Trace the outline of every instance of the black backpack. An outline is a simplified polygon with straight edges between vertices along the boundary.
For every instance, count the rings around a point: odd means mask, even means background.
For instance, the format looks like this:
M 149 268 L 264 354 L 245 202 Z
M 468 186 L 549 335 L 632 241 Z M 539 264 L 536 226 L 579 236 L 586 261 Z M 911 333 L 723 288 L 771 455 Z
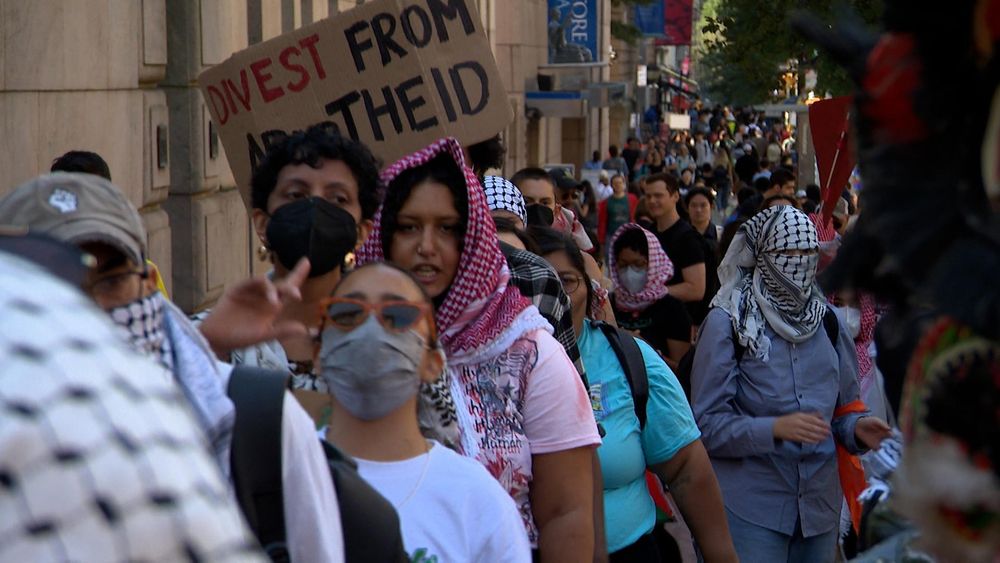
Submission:
M 685 354 L 678 363 L 678 367 L 675 374 L 690 402 L 691 398 L 691 375 L 697 344 L 694 344 Z M 835 349 L 839 331 L 839 322 L 834 311 L 828 306 L 823 318 L 823 326 L 832 345 Z M 742 346 L 739 342 L 734 329 L 733 334 L 733 339 L 736 361 L 739 363 L 746 351 L 746 347 Z
M 247 521 L 268 556 L 274 561 L 288 561 L 282 483 L 282 458 L 281 435 L 283 404 L 288 378 L 286 373 L 246 366 L 236 366 L 232 373 L 227 392 L 235 406 L 236 413 L 231 452 L 231 472 L 237 499 Z M 398 515 L 392 505 L 360 477 L 352 460 L 324 441 L 323 446 L 328 462 L 342 520 L 345 556 L 347 561 L 404 562 L 409 561 L 403 545 Z
M 649 391 L 648 376 L 644 359 L 638 344 L 629 332 L 601 321 L 594 322 L 599 327 L 609 343 L 623 369 L 633 400 L 635 412 L 640 424 L 640 430 L 644 429 L 646 421 L 646 408 L 648 401 Z

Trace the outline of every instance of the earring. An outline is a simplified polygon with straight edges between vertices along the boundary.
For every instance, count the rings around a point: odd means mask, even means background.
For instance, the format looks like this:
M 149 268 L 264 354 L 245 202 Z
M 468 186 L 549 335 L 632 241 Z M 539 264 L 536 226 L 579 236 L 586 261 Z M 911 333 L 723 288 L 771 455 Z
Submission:
M 261 245 L 257 250 L 257 256 L 260 261 L 267 261 L 270 255 L 270 251 L 266 245 Z

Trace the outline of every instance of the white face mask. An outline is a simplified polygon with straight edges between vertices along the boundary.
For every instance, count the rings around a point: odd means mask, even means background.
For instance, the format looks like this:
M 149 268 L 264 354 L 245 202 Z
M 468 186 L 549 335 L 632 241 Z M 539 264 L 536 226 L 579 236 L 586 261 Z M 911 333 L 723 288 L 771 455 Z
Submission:
M 856 338 L 859 336 L 861 328 L 861 313 L 860 309 L 854 307 L 847 306 L 839 308 L 844 318 L 845 326 L 852 338 Z
M 647 280 L 647 270 L 633 266 L 629 266 L 619 270 L 619 278 L 624 288 L 631 294 L 637 294 L 645 288 Z

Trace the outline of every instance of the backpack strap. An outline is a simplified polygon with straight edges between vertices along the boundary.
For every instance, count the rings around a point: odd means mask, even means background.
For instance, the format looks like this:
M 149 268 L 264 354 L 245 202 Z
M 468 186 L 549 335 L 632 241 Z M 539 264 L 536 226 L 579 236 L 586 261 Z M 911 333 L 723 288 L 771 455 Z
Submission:
M 834 347 L 836 349 L 837 342 L 839 334 L 839 322 L 836 314 L 831 307 L 827 306 L 823 319 L 823 325 L 831 343 Z
M 640 424 L 640 429 L 644 429 L 646 421 L 646 409 L 649 393 L 648 376 L 642 352 L 633 336 L 628 332 L 604 322 L 598 322 L 597 324 L 608 341 L 622 367 L 632 395 L 635 412 Z
M 346 562 L 407 563 L 411 560 L 406 553 L 402 538 L 399 517 L 391 503 L 361 477 L 353 460 L 328 442 L 321 440 L 330 470 L 342 519 L 341 523 Z
M 247 521 L 263 548 L 273 561 L 288 561 L 284 515 L 282 475 L 282 442 L 281 438 L 284 394 L 287 386 L 287 374 L 249 366 L 239 365 L 234 367 L 226 392 L 234 404 L 236 413 L 231 450 L 231 472 L 237 499 Z

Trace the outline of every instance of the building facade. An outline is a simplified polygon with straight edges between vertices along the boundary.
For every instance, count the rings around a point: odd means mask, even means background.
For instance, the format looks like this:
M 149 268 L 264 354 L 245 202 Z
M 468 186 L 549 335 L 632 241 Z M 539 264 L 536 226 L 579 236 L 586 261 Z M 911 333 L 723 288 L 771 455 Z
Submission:
M 247 46 L 360 5 L 358 0 L 0 0 L 0 195 L 48 169 L 53 159 L 70 150 L 92 150 L 107 159 L 114 181 L 139 208 L 147 226 L 150 258 L 159 265 L 172 299 L 188 312 L 205 308 L 217 299 L 227 284 L 268 268 L 257 256 L 258 243 L 196 81 L 199 73 Z M 547 0 L 476 0 L 514 111 L 514 118 L 503 133 L 507 151 L 503 173 L 510 174 L 523 166 L 567 162 L 580 166 L 592 151 L 607 148 L 609 108 L 599 102 L 586 104 L 571 115 L 535 110 L 527 100 L 540 90 L 539 75 L 556 77 L 568 91 L 587 92 L 592 102 L 601 96 L 598 86 L 611 78 L 607 63 L 569 69 L 547 67 Z M 603 17 L 602 50 L 610 45 L 608 17 Z M 597 0 L 603 16 L 609 16 L 611 0 Z

